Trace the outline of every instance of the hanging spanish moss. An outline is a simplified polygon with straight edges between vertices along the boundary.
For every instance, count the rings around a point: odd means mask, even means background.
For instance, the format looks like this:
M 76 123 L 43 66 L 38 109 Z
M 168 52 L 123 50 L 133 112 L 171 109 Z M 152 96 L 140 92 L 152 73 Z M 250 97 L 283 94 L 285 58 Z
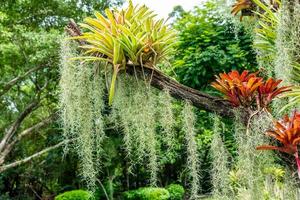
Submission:
M 190 180 L 190 199 L 197 199 L 198 197 L 198 192 L 200 191 L 199 164 L 200 164 L 197 149 L 196 133 L 195 126 L 195 114 L 194 114 L 192 105 L 188 102 L 185 102 L 185 104 L 182 113 L 183 121 L 183 125 L 182 129 L 185 134 L 185 137 L 187 145 L 187 167 Z
M 77 152 L 80 159 L 81 176 L 82 176 L 90 190 L 94 192 L 96 181 L 96 177 L 101 165 L 100 161 L 101 149 L 101 143 L 104 137 L 102 113 L 103 103 L 102 99 L 103 97 L 103 81 L 97 70 L 97 65 L 88 64 L 69 60 L 76 55 L 76 50 L 68 40 L 62 40 L 61 51 L 61 82 L 60 80 L 61 93 L 60 104 L 62 112 L 62 117 L 64 129 L 64 134 L 66 139 L 74 139 L 75 141 L 70 147 Z
M 127 153 L 127 157 L 131 160 L 131 165 L 130 170 L 136 163 L 148 163 L 147 168 L 149 169 L 150 177 L 150 184 L 155 186 L 157 181 L 158 165 L 157 149 L 159 145 L 156 136 L 156 122 L 155 117 L 157 104 L 155 95 L 147 83 L 125 75 L 120 75 L 115 100 L 113 104 L 113 114 L 120 117 L 113 117 L 116 119 L 120 119 L 124 136 L 124 145 Z M 143 162 L 146 158 L 147 162 Z M 118 124 L 118 121 L 114 122 Z
M 73 43 L 72 43 L 64 38 L 61 40 L 60 59 L 60 75 L 61 73 L 60 85 L 61 89 L 60 94 L 60 109 L 62 118 L 64 139 L 76 138 L 75 129 L 74 131 L 76 120 L 76 112 L 74 108 L 76 108 L 75 101 L 72 100 L 75 98 L 76 84 L 76 67 L 75 62 L 70 62 L 69 58 L 75 55 L 76 51 Z M 71 144 L 66 142 L 65 154 L 69 150 L 68 146 Z
M 264 180 L 264 176 L 263 171 L 265 167 L 273 163 L 272 156 L 269 156 L 270 152 L 258 152 L 256 149 L 257 146 L 266 140 L 264 135 L 264 131 L 271 125 L 270 121 L 265 113 L 253 113 L 249 118 L 247 124 L 243 123 L 240 116 L 242 116 L 241 111 L 237 110 L 235 116 L 236 114 L 235 125 L 235 134 L 236 140 L 238 147 L 238 153 L 237 162 L 235 168 L 235 172 L 238 177 L 238 188 L 236 188 L 237 193 L 236 195 L 241 197 L 245 196 L 245 199 L 258 199 L 263 196 L 263 192 L 261 189 L 263 186 Z
M 209 115 L 213 118 L 214 122 L 213 136 L 211 145 L 212 165 L 212 181 L 214 198 L 217 199 L 232 199 L 233 195 L 231 190 L 230 189 L 229 185 L 230 185 L 229 175 L 230 171 L 229 164 L 229 153 L 224 145 L 224 144 L 221 137 L 224 129 L 224 124 L 221 122 L 219 117 L 215 115 Z
M 126 152 L 127 156 L 127 160 L 129 160 L 130 164 L 128 170 L 131 174 L 132 172 L 132 166 L 134 166 L 136 162 L 135 155 L 136 143 L 134 139 L 136 138 L 134 130 L 131 129 L 135 120 L 134 121 L 135 116 L 135 112 L 136 112 L 132 106 L 132 101 L 133 103 L 134 99 L 132 95 L 132 87 L 125 87 L 129 85 L 128 81 L 126 86 L 126 80 L 124 76 L 120 77 L 118 80 L 117 87 L 115 95 L 116 97 L 113 103 L 112 108 L 111 118 L 114 124 L 115 124 L 120 128 L 122 129 L 124 145 L 124 148 Z M 141 146 L 140 150 L 142 150 L 142 155 L 144 149 L 142 143 Z
M 160 92 L 159 97 L 160 108 L 161 108 L 159 112 L 160 124 L 162 128 L 163 140 L 167 147 L 167 152 L 169 153 L 173 153 L 174 149 L 175 140 L 175 136 L 174 127 L 176 123 L 174 113 L 173 115 L 172 106 L 172 98 L 170 95 L 168 90 L 164 90 L 163 92 Z
M 277 28 L 277 38 L 275 42 L 277 51 L 277 53 L 275 61 L 275 75 L 279 78 L 285 80 L 286 83 L 290 83 L 292 78 L 292 42 L 293 42 L 291 33 L 293 21 L 292 20 L 292 16 L 290 12 L 290 9 L 288 9 L 289 6 L 286 0 L 282 3 L 282 7 L 279 14 L 279 22 Z
M 144 130 L 146 134 L 147 145 L 146 146 L 148 151 L 149 163 L 149 169 L 151 173 L 150 179 L 150 183 L 152 186 L 156 186 L 157 180 L 157 174 L 159 169 L 158 164 L 157 148 L 158 146 L 155 131 L 156 131 L 156 127 L 155 114 L 156 114 L 155 99 L 154 95 L 151 91 L 149 87 L 148 87 L 146 92 L 147 96 L 146 101 L 143 102 L 145 110 L 144 109 L 145 119 L 145 128 Z

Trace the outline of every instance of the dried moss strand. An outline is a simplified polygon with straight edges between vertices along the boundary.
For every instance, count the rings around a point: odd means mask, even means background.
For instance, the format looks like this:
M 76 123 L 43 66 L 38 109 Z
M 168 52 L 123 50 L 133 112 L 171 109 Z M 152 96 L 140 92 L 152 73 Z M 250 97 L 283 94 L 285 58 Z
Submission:
M 168 90 L 164 90 L 163 92 L 160 92 L 159 96 L 160 104 L 159 111 L 160 119 L 159 121 L 161 125 L 163 136 L 164 134 L 163 140 L 167 147 L 168 149 L 166 150 L 170 153 L 174 151 L 175 139 L 174 127 L 176 123 L 174 115 L 172 109 L 172 98 L 170 95 Z
M 197 149 L 196 135 L 195 124 L 195 115 L 193 111 L 193 109 L 190 103 L 186 102 L 183 109 L 182 113 L 183 119 L 183 131 L 185 134 L 186 143 L 187 147 L 187 168 L 189 173 L 190 179 L 190 188 L 191 186 L 190 193 L 190 199 L 197 199 L 198 197 L 198 193 L 200 189 L 199 174 L 199 163 L 200 165 Z
M 215 115 L 210 115 L 213 119 L 214 123 L 212 143 L 211 144 L 212 166 L 212 177 L 213 193 L 216 199 L 223 199 L 221 198 L 233 199 L 233 195 L 230 189 L 229 184 L 230 186 L 229 175 L 230 171 L 229 166 L 229 154 L 224 145 L 221 135 L 223 131 L 222 128 L 223 125 L 219 117 Z

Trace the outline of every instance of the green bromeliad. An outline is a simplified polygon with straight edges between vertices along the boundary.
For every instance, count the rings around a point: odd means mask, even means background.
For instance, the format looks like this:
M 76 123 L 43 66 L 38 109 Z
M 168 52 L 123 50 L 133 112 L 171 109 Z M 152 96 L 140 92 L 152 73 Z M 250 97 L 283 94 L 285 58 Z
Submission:
M 139 65 L 143 67 L 156 68 L 157 63 L 167 58 L 170 53 L 171 52 L 176 40 L 176 32 L 168 28 L 168 27 L 163 19 L 157 20 L 155 15 L 147 6 L 133 6 L 132 2 L 129 2 L 129 6 L 125 9 L 112 11 L 108 9 L 105 10 L 106 17 L 99 12 L 95 12 L 95 18 L 87 17 L 80 25 L 85 31 L 82 35 L 71 38 L 74 39 L 84 41 L 84 45 L 80 46 L 84 51 L 82 56 L 74 58 L 85 61 L 105 61 L 112 69 L 113 73 L 110 86 L 109 99 L 109 104 L 112 104 L 117 76 L 120 70 L 124 70 L 127 64 Z M 104 70 L 111 70 L 107 66 Z

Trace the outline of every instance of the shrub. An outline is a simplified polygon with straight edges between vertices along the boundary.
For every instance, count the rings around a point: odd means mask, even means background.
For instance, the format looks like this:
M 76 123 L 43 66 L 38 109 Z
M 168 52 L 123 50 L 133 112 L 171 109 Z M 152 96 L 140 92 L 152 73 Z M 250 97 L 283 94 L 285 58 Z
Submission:
M 146 187 L 144 188 L 140 188 L 136 190 L 128 191 L 123 194 L 124 199 L 127 200 L 166 200 L 170 198 L 170 194 L 169 194 L 168 190 L 164 189 L 164 188 Z
M 170 198 L 168 199 L 173 200 L 182 200 L 185 192 L 184 188 L 181 185 L 177 184 L 170 184 L 170 185 L 165 188 L 168 190 L 168 191 L 170 195 Z
M 83 190 L 75 190 L 71 191 L 65 192 L 55 197 L 55 200 L 87 200 L 91 199 L 91 193 L 87 191 Z

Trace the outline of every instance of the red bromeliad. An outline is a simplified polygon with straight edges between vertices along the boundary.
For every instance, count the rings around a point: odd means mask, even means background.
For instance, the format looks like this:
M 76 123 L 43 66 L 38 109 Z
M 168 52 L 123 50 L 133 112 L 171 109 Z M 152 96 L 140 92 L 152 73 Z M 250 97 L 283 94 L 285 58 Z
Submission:
M 254 93 L 261 84 L 263 84 L 262 80 L 263 79 L 255 77 L 257 73 L 253 73 L 249 74 L 249 72 L 245 70 L 240 75 L 238 71 L 234 70 L 227 74 L 225 73 L 220 73 L 219 76 L 216 76 L 216 81 L 211 84 L 213 87 L 223 93 L 225 96 L 224 98 L 230 102 L 235 107 L 243 106 L 246 107 L 250 106 L 251 103 L 255 100 L 255 96 Z
M 274 130 L 268 131 L 265 133 L 278 141 L 283 145 L 281 146 L 263 145 L 256 148 L 258 150 L 278 150 L 278 151 L 294 155 L 297 164 L 298 170 L 298 175 L 300 179 L 300 160 L 298 154 L 298 145 L 300 142 L 300 113 L 296 111 L 295 111 L 292 116 L 293 117 L 284 116 L 284 118 L 280 121 L 276 121 L 274 124 Z
M 275 80 L 271 78 L 265 82 L 262 77 L 257 77 L 258 72 L 249 74 L 249 72 L 245 70 L 240 74 L 235 69 L 227 74 L 226 73 L 222 73 L 216 76 L 216 81 L 211 84 L 214 88 L 218 90 L 224 94 L 224 98 L 230 102 L 235 107 L 241 106 L 247 108 L 253 106 L 255 102 L 258 109 L 266 108 L 273 99 L 282 93 L 290 90 L 290 87 L 278 87 L 281 81 L 282 80 Z
M 248 10 L 252 8 L 253 8 L 254 4 L 251 0 L 237 0 L 235 4 L 232 6 L 232 10 L 231 13 L 235 15 L 237 15 L 240 11 L 242 12 L 246 10 Z M 242 14 L 240 19 L 242 20 L 243 15 Z
M 258 88 L 257 105 L 260 107 L 267 107 L 267 106 L 272 100 L 273 99 L 280 94 L 291 90 L 289 86 L 279 87 L 277 86 L 283 81 L 281 80 L 274 80 L 273 78 L 269 78 L 267 81 Z

